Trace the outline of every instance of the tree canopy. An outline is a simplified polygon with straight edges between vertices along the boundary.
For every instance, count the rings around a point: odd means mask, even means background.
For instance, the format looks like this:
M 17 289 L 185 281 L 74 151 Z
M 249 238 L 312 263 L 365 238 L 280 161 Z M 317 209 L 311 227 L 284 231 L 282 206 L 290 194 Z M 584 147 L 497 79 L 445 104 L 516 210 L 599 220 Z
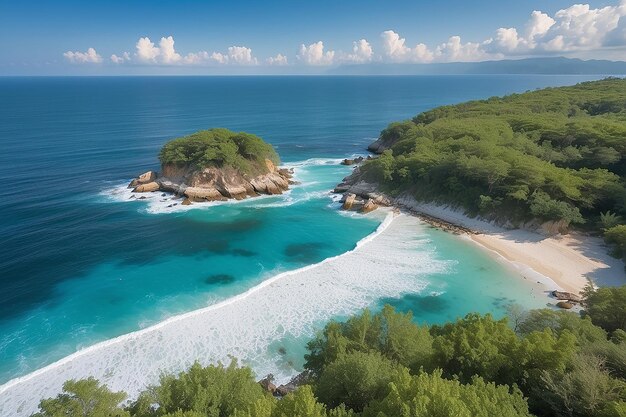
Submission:
M 626 145 L 626 80 L 613 78 L 566 87 L 552 88 L 441 107 L 419 114 L 411 120 L 393 123 L 382 132 L 379 140 L 385 150 L 381 157 L 365 163 L 361 170 L 366 179 L 377 182 L 391 194 L 409 193 L 419 200 L 429 200 L 451 204 L 461 207 L 470 213 L 520 224 L 532 219 L 561 222 L 565 226 L 571 224 L 593 228 L 602 228 L 602 218 L 615 220 L 626 215 L 626 189 L 624 185 Z M 623 232 L 619 228 L 610 237 L 626 248 Z
M 234 360 L 228 367 L 221 364 L 203 367 L 197 363 L 187 370 L 176 375 L 163 374 L 158 384 L 147 389 L 130 403 L 121 404 L 126 394 L 112 392 L 92 378 L 67 382 L 59 396 L 41 401 L 38 417 L 352 417 L 440 416 L 444 417 L 477 416 L 614 417 L 624 416 L 626 409 L 626 332 L 619 327 L 621 315 L 606 315 L 609 306 L 623 308 L 623 287 L 609 291 L 585 291 L 585 315 L 547 309 L 535 310 L 518 314 L 512 322 L 474 313 L 445 324 L 433 326 L 418 325 L 410 314 L 397 313 L 388 305 L 376 314 L 366 310 L 344 322 L 332 321 L 308 344 L 309 353 L 306 357 L 307 383 L 279 400 L 257 383 L 250 368 L 238 366 Z
M 223 128 L 215 128 L 194 133 L 190 135 L 172 140 L 164 145 L 159 155 L 160 161 L 163 165 L 174 165 L 180 167 L 190 167 L 198 169 L 215 166 L 220 167 L 229 166 L 246 173 L 259 173 L 267 171 L 265 159 L 272 161 L 277 166 L 279 162 L 279 158 L 272 146 L 257 136 L 242 132 L 237 133 Z

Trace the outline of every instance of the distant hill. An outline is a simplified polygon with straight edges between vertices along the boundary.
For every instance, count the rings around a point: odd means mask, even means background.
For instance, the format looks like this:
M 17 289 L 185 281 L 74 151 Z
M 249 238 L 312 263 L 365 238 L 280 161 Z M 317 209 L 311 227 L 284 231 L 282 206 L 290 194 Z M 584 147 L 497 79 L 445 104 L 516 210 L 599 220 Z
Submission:
M 585 60 L 560 57 L 552 58 L 533 58 L 514 60 L 486 61 L 480 62 L 456 63 L 410 64 L 392 64 L 384 63 L 349 65 L 344 65 L 330 69 L 327 74 L 340 75 L 426 75 L 483 74 L 553 74 L 626 75 L 626 62 L 622 61 L 594 60 Z

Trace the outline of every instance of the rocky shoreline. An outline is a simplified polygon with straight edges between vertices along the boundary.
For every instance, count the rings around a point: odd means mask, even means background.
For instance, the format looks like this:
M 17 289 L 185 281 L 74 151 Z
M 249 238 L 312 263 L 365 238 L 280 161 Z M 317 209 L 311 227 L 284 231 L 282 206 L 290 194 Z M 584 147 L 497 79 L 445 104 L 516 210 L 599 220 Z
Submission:
M 165 192 L 183 198 L 182 205 L 190 205 L 197 202 L 226 201 L 230 199 L 241 200 L 262 195 L 278 195 L 288 190 L 290 185 L 295 184 L 293 180 L 293 169 L 279 169 L 267 158 L 265 164 L 268 172 L 254 176 L 248 176 L 230 167 L 210 167 L 199 169 L 169 165 L 163 165 L 161 174 L 154 171 L 145 172 L 130 182 L 127 188 L 132 188 L 134 193 Z
M 418 217 L 432 226 L 456 234 L 474 234 L 478 233 L 477 231 L 431 216 L 412 207 L 404 203 L 403 198 L 396 198 L 388 196 L 378 190 L 378 185 L 364 181 L 360 177 L 359 166 L 356 166 L 352 174 L 344 178 L 343 181 L 334 188 L 333 192 L 339 194 L 343 194 L 341 199 L 342 209 L 367 213 L 377 209 L 379 207 L 391 207 L 397 210 L 401 210 L 410 214 Z M 365 160 L 361 157 L 361 161 Z M 368 160 L 373 158 L 368 157 Z
M 355 170 L 334 188 L 333 193 L 343 194 L 341 200 L 343 210 L 354 210 L 365 214 L 379 207 L 389 207 L 395 210 L 404 212 L 417 217 L 428 224 L 441 230 L 459 235 L 468 235 L 474 240 L 485 233 L 489 234 L 490 229 L 484 230 L 471 228 L 433 216 L 428 213 L 419 210 L 419 206 L 412 197 L 404 195 L 393 197 L 387 195 L 380 191 L 378 185 L 364 180 L 360 171 L 359 162 L 355 162 Z M 580 296 L 573 292 L 558 290 L 553 290 L 546 293 L 556 301 L 553 305 L 558 308 L 567 310 L 577 307 L 582 301 Z

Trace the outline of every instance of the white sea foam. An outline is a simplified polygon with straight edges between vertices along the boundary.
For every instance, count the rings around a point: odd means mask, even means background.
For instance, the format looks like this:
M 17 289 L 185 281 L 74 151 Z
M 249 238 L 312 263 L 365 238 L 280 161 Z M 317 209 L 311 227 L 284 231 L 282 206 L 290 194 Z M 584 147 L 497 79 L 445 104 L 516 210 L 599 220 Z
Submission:
M 202 309 L 174 317 L 154 326 L 89 347 L 44 368 L 0 386 L 0 416 L 25 416 L 35 411 L 39 399 L 56 395 L 66 379 L 94 376 L 114 390 L 126 390 L 132 398 L 147 385 L 156 382 L 161 371 L 175 372 L 186 368 L 196 359 L 205 364 L 228 360 L 229 354 L 252 366 L 259 376 L 272 371 L 282 382 L 297 371 L 284 368 L 278 371 L 275 355 L 268 353 L 268 347 L 275 341 L 284 338 L 310 337 L 321 324 L 332 317 L 352 314 L 384 297 L 398 297 L 406 293 L 419 293 L 428 286 L 427 275 L 437 273 L 444 273 L 450 264 L 435 258 L 432 246 L 427 243 L 422 224 L 416 218 L 401 215 L 395 218 L 387 211 L 387 216 L 375 232 L 358 242 L 354 250 L 310 266 L 276 275 L 242 294 Z M 384 213 L 380 210 L 370 215 L 380 216 Z
M 268 207 L 283 207 L 309 200 L 312 196 L 321 197 L 331 190 L 310 193 L 294 198 L 290 195 L 292 190 L 310 187 L 320 184 L 316 181 L 303 181 L 301 175 L 306 168 L 322 165 L 339 165 L 342 159 L 332 158 L 313 158 L 305 160 L 288 163 L 283 167 L 294 169 L 294 180 L 300 183 L 292 185 L 289 190 L 280 195 L 264 195 L 243 200 L 234 200 L 211 202 L 201 202 L 185 206 L 181 204 L 182 200 L 169 193 L 164 193 L 160 191 L 145 193 L 135 193 L 127 186 L 131 179 L 118 183 L 103 190 L 99 195 L 110 201 L 132 203 L 136 204 L 141 203 L 140 210 L 150 214 L 163 214 L 181 212 L 199 209 L 204 209 L 216 206 L 242 204 L 257 208 Z

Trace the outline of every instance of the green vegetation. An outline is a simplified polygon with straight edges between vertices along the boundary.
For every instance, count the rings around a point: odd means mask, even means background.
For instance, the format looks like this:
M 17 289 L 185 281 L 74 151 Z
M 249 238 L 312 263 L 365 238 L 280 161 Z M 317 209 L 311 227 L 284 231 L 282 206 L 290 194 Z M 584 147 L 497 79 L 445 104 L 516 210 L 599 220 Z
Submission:
M 554 221 L 565 228 L 571 224 L 592 229 L 607 229 L 607 238 L 616 244 L 621 255 L 626 254 L 626 229 L 619 225 L 626 216 L 626 188 L 623 181 L 626 171 L 626 85 L 625 79 L 606 79 L 601 81 L 583 83 L 570 87 L 554 88 L 436 108 L 418 115 L 411 120 L 392 124 L 382 132 L 379 141 L 386 148 L 381 157 L 366 163 L 361 170 L 364 178 L 378 183 L 391 194 L 409 193 L 418 199 L 452 204 L 461 207 L 471 214 L 520 224 L 529 220 Z
M 415 324 L 411 314 L 399 314 L 387 305 L 378 315 L 366 311 L 343 322 L 331 322 L 308 345 L 309 354 L 305 357 L 308 383 L 278 400 L 256 382 L 251 370 L 236 363 L 205 367 L 195 364 L 187 371 L 176 375 L 163 375 L 157 385 L 147 389 L 135 401 L 122 405 L 125 393 L 113 393 L 93 379 L 66 382 L 62 395 L 41 401 L 39 417 L 228 417 L 431 417 L 545 416 L 550 417 L 626 417 L 626 374 L 625 287 L 594 290 L 588 287 L 584 292 L 585 314 L 543 309 L 526 312 L 511 310 L 509 319 L 496 320 L 489 315 L 470 314 L 454 322 L 432 327 Z
M 268 171 L 264 159 L 270 159 L 277 166 L 279 162 L 279 158 L 271 145 L 254 135 L 242 132 L 236 133 L 224 128 L 218 128 L 196 132 L 188 136 L 172 140 L 165 144 L 160 153 L 159 157 L 162 164 L 199 169 L 206 167 L 222 167 L 227 166 L 232 167 L 244 173 L 251 174 L 264 173 Z

